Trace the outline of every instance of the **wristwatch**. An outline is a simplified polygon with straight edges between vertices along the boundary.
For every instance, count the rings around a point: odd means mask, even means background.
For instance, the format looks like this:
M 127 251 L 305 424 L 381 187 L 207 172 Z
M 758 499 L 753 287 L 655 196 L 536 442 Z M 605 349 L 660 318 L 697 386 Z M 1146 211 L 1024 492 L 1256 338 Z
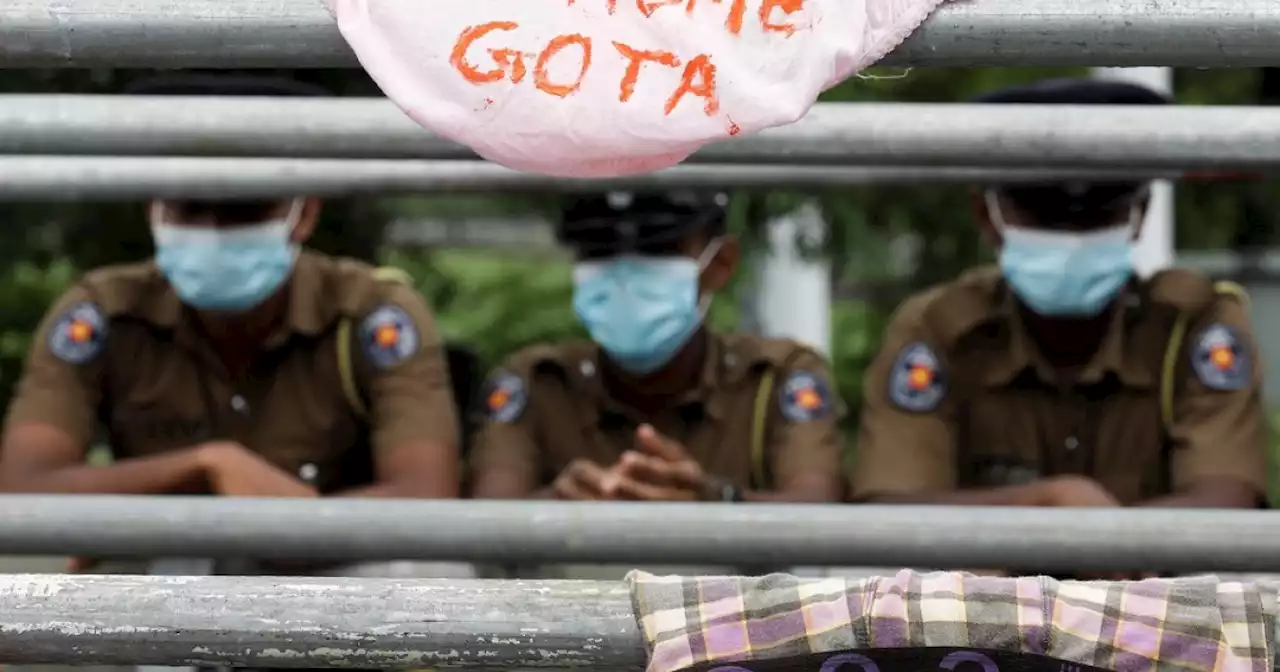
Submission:
M 737 503 L 745 501 L 742 491 L 728 479 L 713 477 L 708 479 L 708 488 L 705 499 L 708 501 L 730 503 Z

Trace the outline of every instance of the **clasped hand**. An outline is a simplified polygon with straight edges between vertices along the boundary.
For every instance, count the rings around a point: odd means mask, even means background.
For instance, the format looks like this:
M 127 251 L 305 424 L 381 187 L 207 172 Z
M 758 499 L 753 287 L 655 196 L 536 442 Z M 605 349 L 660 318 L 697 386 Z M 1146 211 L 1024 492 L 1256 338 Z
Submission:
M 651 501 L 697 501 L 707 499 L 709 480 L 699 464 L 680 443 L 659 433 L 651 425 L 643 425 L 637 429 L 636 441 L 637 449 L 626 452 L 613 466 L 605 467 L 588 460 L 575 460 L 558 476 L 552 488 L 557 498 L 569 500 L 601 501 L 606 500 Z

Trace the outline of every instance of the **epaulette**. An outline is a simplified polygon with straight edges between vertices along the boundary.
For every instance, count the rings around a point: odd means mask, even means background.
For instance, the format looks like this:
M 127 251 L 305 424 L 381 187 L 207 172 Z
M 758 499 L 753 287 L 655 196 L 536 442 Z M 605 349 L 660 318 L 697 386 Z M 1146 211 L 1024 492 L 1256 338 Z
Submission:
M 967 272 L 954 281 L 936 286 L 919 296 L 921 301 L 921 320 L 927 332 L 936 339 L 939 347 L 948 349 L 963 337 L 996 316 L 1000 303 L 999 290 L 1003 283 L 999 269 L 994 267 L 981 267 Z
M 101 267 L 87 272 L 78 283 L 101 308 L 110 317 L 147 314 L 156 306 L 156 302 L 170 293 L 168 283 L 152 261 Z
M 1218 294 L 1213 281 L 1203 274 L 1192 270 L 1179 268 L 1172 268 L 1159 271 L 1146 281 L 1146 295 L 1152 303 L 1169 306 L 1181 313 L 1198 314 L 1208 309 L 1215 301 Z

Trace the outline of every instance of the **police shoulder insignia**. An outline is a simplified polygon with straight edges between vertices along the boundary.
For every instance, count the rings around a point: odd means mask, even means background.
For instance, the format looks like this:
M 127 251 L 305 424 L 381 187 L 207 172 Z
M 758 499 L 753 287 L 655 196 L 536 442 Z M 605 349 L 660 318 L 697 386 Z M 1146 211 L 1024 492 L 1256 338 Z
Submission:
M 491 420 L 503 423 L 512 423 L 519 419 L 527 405 L 528 397 L 526 386 L 522 378 L 508 371 L 499 371 L 491 375 L 485 387 L 483 400 L 487 417 Z
M 828 416 L 831 410 L 830 393 L 825 383 L 819 376 L 807 371 L 796 371 L 789 375 L 779 390 L 779 401 L 783 416 L 794 422 L 803 422 L 821 419 Z
M 48 346 L 55 357 L 71 364 L 80 365 L 92 361 L 104 348 L 109 330 L 109 322 L 103 311 L 96 303 L 84 301 L 71 306 L 58 316 L 48 336 Z
M 1193 369 L 1200 381 L 1208 388 L 1221 391 L 1233 391 L 1242 389 L 1251 383 L 1252 367 L 1249 353 L 1235 330 L 1221 323 L 1214 323 L 1206 328 L 1199 334 L 1191 353 Z
M 889 397 L 892 403 L 904 410 L 917 413 L 925 413 L 935 410 L 945 397 L 947 390 L 947 383 L 938 358 L 931 347 L 920 341 L 908 345 L 901 350 L 890 372 L 889 381 Z
M 400 306 L 385 304 L 376 309 L 365 318 L 360 328 L 360 341 L 369 360 L 374 366 L 383 369 L 389 369 L 405 361 L 417 353 L 421 345 L 418 330 L 410 316 Z

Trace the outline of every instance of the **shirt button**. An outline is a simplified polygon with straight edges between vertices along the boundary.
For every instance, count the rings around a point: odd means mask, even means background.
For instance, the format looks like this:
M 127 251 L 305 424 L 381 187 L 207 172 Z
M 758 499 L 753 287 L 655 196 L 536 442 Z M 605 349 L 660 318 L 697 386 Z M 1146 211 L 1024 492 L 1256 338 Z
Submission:
M 242 395 L 235 395 L 231 400 L 231 408 L 238 413 L 247 413 L 249 409 L 248 403 Z
M 1068 437 L 1065 442 L 1065 446 L 1067 450 L 1075 450 L 1079 445 L 1079 440 L 1075 437 Z
M 309 484 L 314 484 L 318 475 L 318 466 L 312 463 L 306 463 L 300 467 L 299 472 L 298 471 L 300 479 Z

